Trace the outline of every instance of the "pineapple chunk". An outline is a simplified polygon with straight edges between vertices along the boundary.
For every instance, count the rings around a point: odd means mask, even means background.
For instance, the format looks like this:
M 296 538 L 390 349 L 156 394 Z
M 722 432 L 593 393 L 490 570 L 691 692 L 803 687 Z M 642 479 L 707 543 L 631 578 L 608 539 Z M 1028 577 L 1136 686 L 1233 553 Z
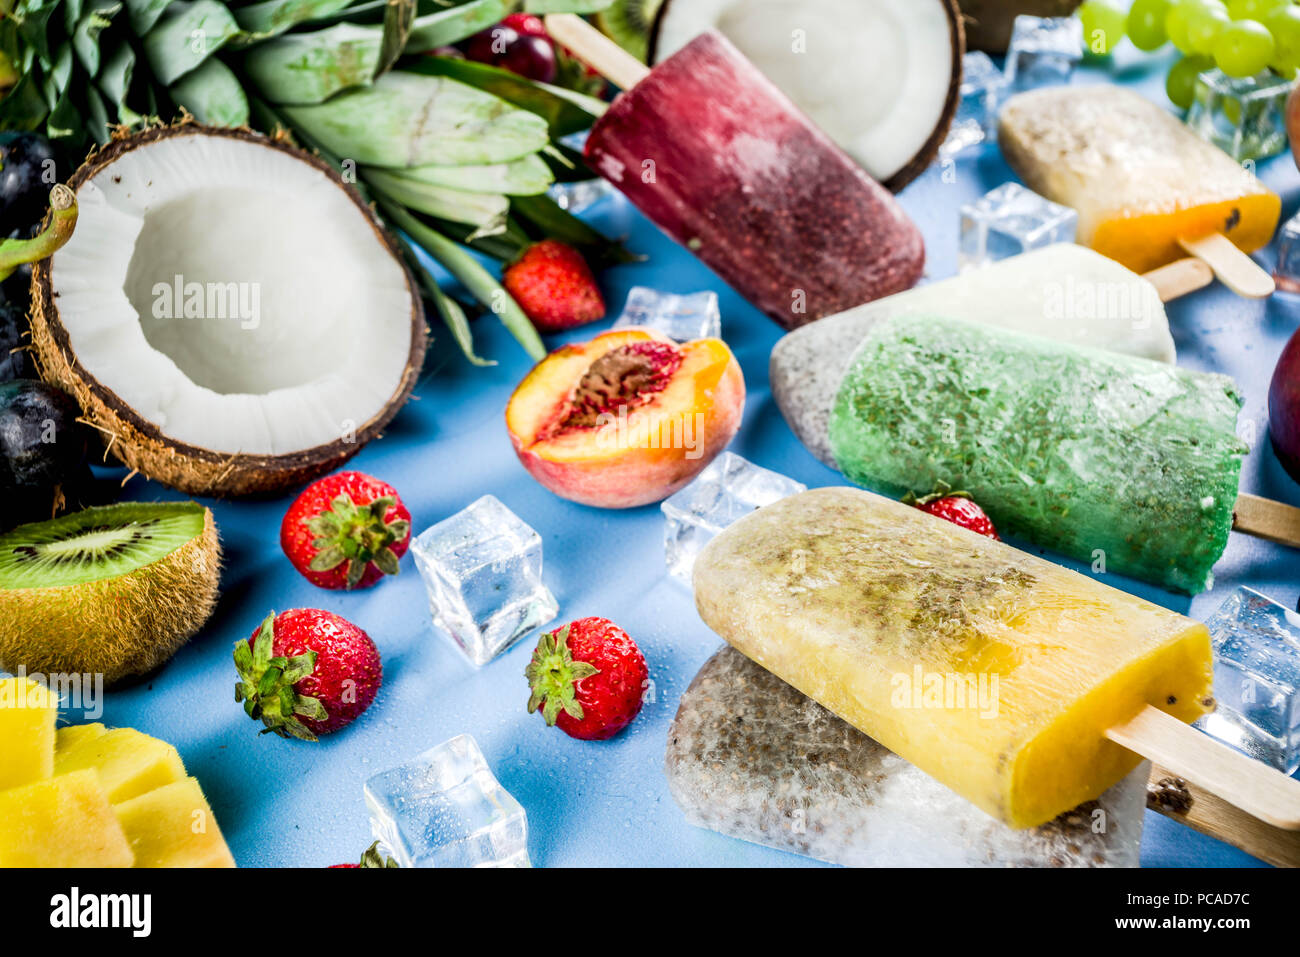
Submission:
M 94 771 L 84 770 L 0 792 L 0 867 L 131 867 L 134 859 L 128 840 Z
M 54 774 L 59 775 L 87 768 L 96 770 L 112 804 L 119 803 L 185 778 L 186 773 L 181 759 L 174 746 L 131 729 L 113 729 L 97 737 L 84 737 L 72 741 L 69 747 L 56 750 L 54 760 Z
M 28 678 L 0 678 L 0 790 L 50 778 L 53 773 L 55 745 L 55 725 L 58 711 L 57 700 L 46 687 Z
M 57 729 L 55 744 L 56 751 L 66 751 L 81 743 L 102 737 L 107 730 L 102 723 L 92 723 L 90 724 L 76 725 L 61 727 Z
M 136 866 L 144 868 L 179 867 L 202 868 L 230 868 L 236 865 L 209 806 L 196 779 L 191 777 L 154 790 L 117 805 L 114 809 L 135 854 Z

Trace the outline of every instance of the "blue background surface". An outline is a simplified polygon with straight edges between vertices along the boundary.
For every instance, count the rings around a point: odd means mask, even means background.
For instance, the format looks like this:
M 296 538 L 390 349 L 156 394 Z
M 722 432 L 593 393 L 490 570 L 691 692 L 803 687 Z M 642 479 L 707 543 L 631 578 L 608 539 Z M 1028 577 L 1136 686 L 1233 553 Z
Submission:
M 662 764 L 667 728 L 690 678 L 721 643 L 698 619 L 687 588 L 664 576 L 661 514 L 657 506 L 612 513 L 563 502 L 534 482 L 516 461 L 502 420 L 506 400 L 531 363 L 491 318 L 474 323 L 479 353 L 501 360 L 493 369 L 474 369 L 462 359 L 434 316 L 435 338 L 416 394 L 382 438 L 362 450 L 349 466 L 381 477 L 399 488 L 420 531 L 490 491 L 542 533 L 546 581 L 560 601 L 560 622 L 591 614 L 612 618 L 637 638 L 648 660 L 657 695 L 627 732 L 609 742 L 577 742 L 526 713 L 524 671 L 534 641 L 527 639 L 479 671 L 431 627 L 423 585 L 409 555 L 398 577 L 354 595 L 317 589 L 298 575 L 279 550 L 278 527 L 292 496 L 272 501 L 211 502 L 224 541 L 225 565 L 219 609 L 201 633 L 149 682 L 108 693 L 103 720 L 172 740 L 207 793 L 241 866 L 320 866 L 356 860 L 371 840 L 362 794 L 363 780 L 463 731 L 473 734 L 502 783 L 528 810 L 531 859 L 538 866 L 611 865 L 817 866 L 815 862 L 689 827 L 667 793 Z M 373 707 L 353 726 L 314 745 L 260 735 L 233 699 L 232 645 L 250 634 L 269 611 L 303 606 L 329 609 L 357 623 L 372 635 L 384 658 L 384 685 Z M 749 392 L 743 425 L 732 450 L 814 487 L 844 482 L 797 443 L 769 395 L 766 360 L 781 331 L 616 196 L 591 209 L 589 220 L 649 260 L 607 271 L 602 278 L 611 318 L 567 337 L 583 340 L 609 326 L 632 284 L 682 292 L 712 288 L 720 294 L 724 336 L 743 366 Z M 1277 356 L 1300 320 L 1300 302 L 1280 295 L 1265 303 L 1243 301 L 1217 285 L 1168 308 L 1181 365 L 1233 375 L 1247 397 L 1241 420 L 1254 428 L 1254 449 L 1245 463 L 1242 490 L 1300 505 L 1300 488 L 1284 474 L 1267 442 L 1267 387 Z M 905 190 L 900 200 L 924 231 L 928 252 L 927 281 L 955 273 L 959 206 L 1013 177 L 993 146 L 966 155 L 947 171 L 935 167 Z M 1237 584 L 1247 584 L 1293 607 L 1300 592 L 1300 556 L 1234 533 L 1212 592 L 1191 601 L 1111 575 L 1109 583 L 1204 620 Z M 1147 811 L 1142 862 L 1149 866 L 1258 865 L 1246 855 Z M 1128 46 L 1113 67 L 1081 69 L 1076 83 L 1121 79 L 1167 106 L 1161 87 L 1171 56 L 1142 56 Z M 1288 154 L 1261 165 L 1261 178 L 1282 195 L 1287 218 L 1300 202 L 1300 175 Z M 125 497 L 149 500 L 181 497 L 157 484 L 136 477 L 126 485 Z M 1257 256 L 1271 270 L 1276 246 Z

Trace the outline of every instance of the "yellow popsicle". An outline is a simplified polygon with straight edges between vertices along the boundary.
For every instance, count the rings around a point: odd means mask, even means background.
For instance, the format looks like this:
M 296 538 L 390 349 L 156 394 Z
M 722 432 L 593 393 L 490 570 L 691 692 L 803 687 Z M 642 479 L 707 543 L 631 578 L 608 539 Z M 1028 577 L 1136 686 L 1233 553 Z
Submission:
M 697 606 L 705 622 L 738 650 L 992 815 L 1014 827 L 1034 827 L 1102 793 L 1137 765 L 1139 756 L 1107 739 L 1103 733 L 1150 705 L 1188 723 L 1212 708 L 1209 632 L 1197 622 L 897 502 L 855 489 L 830 487 L 796 495 L 746 516 L 714 539 L 699 556 L 693 573 Z
M 999 117 L 999 144 L 1008 163 L 1031 190 L 1078 211 L 1077 241 L 1142 274 L 1186 256 L 1177 240 L 1220 232 L 1247 253 L 1269 244 L 1280 218 L 1281 199 L 1221 150 L 1199 138 L 1173 115 L 1135 92 L 1112 85 L 1049 87 L 1020 94 L 1006 102 Z

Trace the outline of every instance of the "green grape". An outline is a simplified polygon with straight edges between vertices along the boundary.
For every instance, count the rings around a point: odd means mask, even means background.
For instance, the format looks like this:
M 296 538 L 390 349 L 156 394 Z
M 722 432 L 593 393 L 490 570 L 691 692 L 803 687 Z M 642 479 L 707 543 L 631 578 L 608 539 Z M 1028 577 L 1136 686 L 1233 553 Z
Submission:
M 1085 46 L 1088 51 L 1099 56 L 1109 56 L 1124 35 L 1127 16 L 1127 12 L 1119 0 L 1086 0 L 1079 9 L 1078 13 L 1083 26 Z
M 1168 37 L 1179 51 L 1185 54 L 1192 53 L 1189 36 L 1189 27 L 1196 16 L 1208 9 L 1223 6 L 1216 0 L 1174 0 L 1165 17 L 1165 26 Z
M 1227 0 L 1227 9 L 1231 18 L 1235 20 L 1249 19 L 1263 22 L 1267 16 L 1281 7 L 1290 5 L 1291 0 Z
M 1196 80 L 1199 74 L 1214 67 L 1212 58 L 1200 56 L 1189 56 L 1181 59 L 1171 68 L 1166 81 L 1166 91 L 1170 100 L 1181 109 L 1187 109 L 1192 104 Z
M 1251 76 L 1265 69 L 1274 56 L 1275 44 L 1272 35 L 1263 24 L 1252 20 L 1237 20 L 1223 28 L 1214 43 L 1213 54 L 1216 64 L 1225 74 L 1235 77 Z
M 1271 65 L 1282 75 L 1289 78 L 1300 66 L 1300 8 L 1287 4 L 1271 12 L 1263 25 L 1271 32 L 1275 42 L 1275 49 Z
M 1138 49 L 1149 52 L 1158 49 L 1168 41 L 1168 35 L 1165 28 L 1165 19 L 1170 7 L 1170 0 L 1135 0 L 1127 18 L 1127 32 L 1131 40 Z
M 1216 40 L 1224 28 L 1233 22 L 1225 9 L 1208 7 L 1196 11 L 1188 16 L 1188 44 L 1194 54 L 1208 55 L 1212 53 Z

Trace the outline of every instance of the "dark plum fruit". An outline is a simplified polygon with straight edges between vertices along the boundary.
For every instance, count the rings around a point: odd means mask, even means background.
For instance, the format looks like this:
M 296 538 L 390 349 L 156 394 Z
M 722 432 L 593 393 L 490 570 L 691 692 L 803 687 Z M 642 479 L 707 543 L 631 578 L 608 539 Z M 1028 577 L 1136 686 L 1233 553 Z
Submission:
M 26 299 L 18 303 L 8 298 L 6 292 L 0 292 L 0 382 L 34 377 L 36 373 L 30 352 L 25 348 L 28 344 L 27 332 L 28 328 Z
M 556 78 L 557 60 L 553 45 L 548 38 L 531 34 L 522 34 L 511 26 L 499 24 L 473 36 L 467 43 L 466 55 L 469 60 L 485 63 L 505 69 L 537 82 L 550 83 Z
M 50 190 L 59 179 L 59 170 L 54 151 L 49 141 L 39 134 L 27 132 L 0 132 L 0 234 L 9 235 L 16 230 L 25 230 L 42 219 L 47 206 Z
M 1270 385 L 1268 403 L 1271 442 L 1278 459 L 1293 479 L 1300 482 L 1300 330 L 1296 331 L 1285 346 L 1278 362 Z
M 64 391 L 39 381 L 19 380 L 0 384 L 0 488 L 51 488 L 69 479 L 85 465 L 88 448 L 86 429 L 77 420 L 79 409 L 72 397 Z

